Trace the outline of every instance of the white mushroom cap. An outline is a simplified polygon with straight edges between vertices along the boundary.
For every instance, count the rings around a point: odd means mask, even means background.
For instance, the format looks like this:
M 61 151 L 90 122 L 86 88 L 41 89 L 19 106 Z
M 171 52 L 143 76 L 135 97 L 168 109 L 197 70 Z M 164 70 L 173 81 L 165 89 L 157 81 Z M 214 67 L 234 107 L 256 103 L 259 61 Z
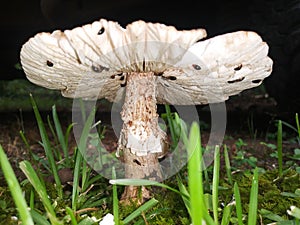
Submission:
M 177 80 L 166 84 L 161 80 L 158 90 L 158 102 L 183 105 L 187 102 L 192 102 L 195 104 L 203 104 L 221 102 L 227 100 L 229 96 L 237 94 L 246 89 L 252 88 L 260 85 L 265 78 L 271 74 L 273 61 L 268 56 L 268 46 L 257 33 L 249 31 L 239 31 L 218 36 L 204 41 L 198 42 L 192 45 L 181 60 L 175 67 L 180 69 L 175 71 Z M 169 70 L 164 73 L 167 77 L 173 74 L 173 70 Z M 171 86 L 171 88 L 162 87 L 164 84 Z
M 111 101 L 115 101 L 118 92 L 125 90 L 122 86 L 126 80 L 126 74 L 132 72 L 154 72 L 157 76 L 157 88 L 156 95 L 158 103 L 181 104 L 205 104 L 211 102 L 218 102 L 226 100 L 228 96 L 236 94 L 245 89 L 259 85 L 263 79 L 271 73 L 272 67 L 272 60 L 267 57 L 268 47 L 256 33 L 243 31 L 223 35 L 200 42 L 196 42 L 207 36 L 204 29 L 197 29 L 186 31 L 178 31 L 174 27 L 156 23 L 147 23 L 143 21 L 137 21 L 130 24 L 124 29 L 117 23 L 102 19 L 91 24 L 62 32 L 57 30 L 52 33 L 39 33 L 23 45 L 21 52 L 21 64 L 29 80 L 36 84 L 52 89 L 59 89 L 65 97 L 79 97 L 91 99 L 100 98 L 106 98 Z

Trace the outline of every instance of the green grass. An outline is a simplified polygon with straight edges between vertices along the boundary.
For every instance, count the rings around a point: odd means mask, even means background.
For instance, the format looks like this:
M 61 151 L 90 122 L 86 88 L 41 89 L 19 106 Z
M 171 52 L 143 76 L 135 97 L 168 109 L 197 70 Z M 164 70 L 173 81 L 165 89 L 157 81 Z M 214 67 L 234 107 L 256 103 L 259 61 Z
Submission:
M 224 152 L 225 164 L 226 172 L 229 184 L 233 185 L 231 184 L 233 184 L 231 172 L 232 172 L 231 169 L 230 160 L 228 152 L 227 146 L 225 143 L 224 148 Z
M 42 119 L 35 101 L 31 96 L 31 101 L 38 125 L 41 138 L 40 144 L 44 150 L 47 160 L 41 161 L 31 151 L 32 159 L 20 162 L 20 167 L 27 178 L 20 184 L 13 174 L 8 160 L 0 146 L 0 160 L 1 168 L 16 205 L 17 213 L 24 224 L 69 224 L 73 225 L 96 224 L 108 213 L 113 213 L 115 225 L 130 224 L 140 225 L 149 220 L 149 224 L 165 225 L 169 224 L 202 225 L 203 221 L 208 225 L 246 224 L 251 225 L 258 224 L 260 220 L 271 222 L 276 221 L 280 224 L 299 224 L 299 207 L 300 193 L 297 188 L 297 181 L 300 175 L 293 170 L 295 166 L 285 169 L 284 154 L 281 149 L 283 139 L 282 126 L 278 125 L 277 140 L 278 164 L 281 164 L 273 177 L 261 170 L 253 163 L 250 170 L 238 170 L 239 163 L 249 161 L 245 154 L 241 153 L 240 158 L 230 158 L 228 153 L 232 150 L 226 146 L 206 146 L 214 151 L 214 163 L 204 170 L 202 155 L 205 148 L 201 143 L 201 134 L 199 124 L 193 122 L 190 127 L 166 106 L 165 120 L 172 139 L 173 148 L 180 140 L 184 145 L 189 157 L 188 164 L 174 177 L 162 182 L 139 179 L 114 179 L 108 180 L 93 172 L 84 159 L 81 153 L 85 152 L 87 145 L 96 138 L 103 138 L 103 133 L 99 134 L 91 133 L 96 110 L 94 110 L 88 115 L 83 115 L 85 122 L 78 145 L 74 150 L 74 154 L 70 156 L 68 142 L 73 124 L 70 124 L 64 132 L 56 108 L 52 106 L 52 114 L 45 123 Z M 118 203 L 124 185 L 146 186 L 151 190 L 155 190 L 153 197 L 140 206 L 134 205 L 125 207 Z M 288 203 L 283 213 L 279 214 L 266 203 L 268 198 L 273 199 L 279 197 Z M 58 171 L 63 168 L 71 168 L 73 175 L 73 181 L 71 186 L 61 184 Z M 45 181 L 43 173 L 54 176 L 55 185 L 50 184 Z M 247 144 L 240 138 L 236 143 L 239 152 L 241 148 L 247 148 Z M 30 146 L 23 132 L 19 132 L 29 152 Z M 269 196 L 262 196 L 268 192 L 259 186 L 271 188 L 274 194 Z M 37 165 L 45 167 L 42 173 L 35 169 Z M 296 116 L 296 130 L 299 131 L 299 123 Z M 276 187 L 282 185 L 282 191 L 278 193 Z M 2 203 L 0 199 L 0 210 L 6 210 Z M 291 160 L 297 162 L 298 158 L 294 156 Z M 49 132 L 54 139 L 50 139 Z M 223 172 L 221 165 L 225 165 Z M 113 179 L 116 172 L 113 170 Z
M 23 161 L 20 163 L 20 167 L 23 172 L 26 176 L 29 181 L 32 185 L 42 202 L 44 206 L 51 223 L 51 224 L 55 225 L 59 225 L 64 224 L 57 218 L 56 214 L 55 209 L 52 204 L 48 197 L 48 194 L 45 185 L 39 178 L 35 170 L 28 161 Z
M 277 140 L 277 151 L 278 157 L 279 177 L 281 177 L 283 173 L 283 161 L 282 156 L 283 158 L 282 151 L 282 122 L 280 119 L 278 122 Z
M 202 160 L 200 134 L 200 130 L 198 124 L 193 123 L 191 127 L 188 146 L 187 145 L 189 156 L 188 171 L 189 177 L 188 188 L 189 186 L 190 204 L 190 215 L 192 219 L 192 223 L 195 225 L 201 225 L 203 218 L 203 207 L 204 207 L 202 179 L 202 169 L 201 164 Z
M 20 215 L 20 217 L 24 224 L 30 225 L 34 224 L 25 199 L 24 199 L 22 191 L 19 183 L 12 168 L 4 151 L 1 145 L 0 146 L 0 165 L 7 183 L 12 196 L 16 205 L 16 207 Z
M 117 190 L 117 185 L 115 184 L 113 184 L 113 209 L 114 221 L 115 225 L 119 225 L 119 202 Z M 112 178 L 115 179 L 116 179 L 116 172 L 114 167 L 113 166 L 112 174 Z
M 215 150 L 214 159 L 214 167 L 213 174 L 212 189 L 212 193 L 213 201 L 212 199 L 213 210 L 213 214 L 215 223 L 218 224 L 218 209 L 219 205 L 218 192 L 219 182 L 220 164 L 220 150 L 219 146 L 216 146 Z
M 240 193 L 239 188 L 237 183 L 235 181 L 234 186 L 234 193 L 236 209 L 236 212 L 238 225 L 243 225 L 243 220 L 242 205 Z
M 249 210 L 248 217 L 248 225 L 255 225 L 257 222 L 257 214 L 258 196 L 258 170 L 259 169 L 255 168 L 254 173 L 252 180 L 252 184 L 250 194 Z
M 30 95 L 31 102 L 33 109 L 38 125 L 40 133 L 41 139 L 42 139 L 42 143 L 41 143 L 45 151 L 46 156 L 48 161 L 49 161 L 49 165 L 51 172 L 53 175 L 55 183 L 57 187 L 58 197 L 61 198 L 62 198 L 62 187 L 60 179 L 58 173 L 58 169 L 54 158 L 53 149 L 51 146 L 46 130 L 37 106 L 35 101 L 32 95 Z M 53 113 L 54 112 L 56 112 L 54 107 Z

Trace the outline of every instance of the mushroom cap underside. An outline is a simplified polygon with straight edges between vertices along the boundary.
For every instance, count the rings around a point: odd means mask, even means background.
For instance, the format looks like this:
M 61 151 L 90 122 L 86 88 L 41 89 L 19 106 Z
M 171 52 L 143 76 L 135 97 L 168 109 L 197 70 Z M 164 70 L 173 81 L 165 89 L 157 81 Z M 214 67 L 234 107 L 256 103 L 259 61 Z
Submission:
M 156 23 L 146 23 L 140 20 L 129 25 L 124 29 L 115 22 L 102 20 L 72 30 L 56 31 L 52 33 L 39 33 L 23 45 L 21 52 L 21 63 L 28 79 L 34 83 L 47 88 L 60 90 L 65 97 L 90 99 L 105 98 L 111 101 L 118 101 L 125 90 L 127 76 L 134 72 L 149 72 L 156 76 L 157 87 L 156 92 L 157 102 L 178 105 L 203 104 L 225 101 L 230 95 L 234 95 L 246 89 L 257 86 L 272 72 L 272 61 L 268 56 L 268 46 L 255 32 L 241 31 L 226 34 L 202 41 L 197 41 L 207 36 L 204 29 L 196 29 L 188 31 L 178 31 L 174 27 Z

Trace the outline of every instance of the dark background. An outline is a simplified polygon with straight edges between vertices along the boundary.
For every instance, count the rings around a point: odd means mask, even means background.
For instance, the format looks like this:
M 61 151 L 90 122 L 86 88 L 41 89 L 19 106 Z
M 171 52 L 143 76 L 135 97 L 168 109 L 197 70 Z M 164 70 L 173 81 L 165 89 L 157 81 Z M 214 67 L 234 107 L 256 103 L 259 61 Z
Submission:
M 247 8 L 237 5 L 241 1 L 230 1 L 220 6 L 219 1 L 215 0 L 205 1 L 205 5 L 200 1 L 193 1 L 187 0 L 178 2 L 157 0 L 148 1 L 142 0 L 111 0 L 107 1 L 95 0 L 32 0 L 26 1 L 16 0 L 6 1 L 1 7 L 0 18 L 1 34 L 1 56 L 0 65 L 1 79 L 11 79 L 17 77 L 24 77 L 23 71 L 16 71 L 14 66 L 19 60 L 19 54 L 21 46 L 32 36 L 37 33 L 43 31 L 52 31 L 56 29 L 70 29 L 102 18 L 117 21 L 123 26 L 135 20 L 140 19 L 153 22 L 158 22 L 173 25 L 180 29 L 186 29 L 203 27 L 208 30 L 209 37 L 218 33 L 224 33 L 230 30 L 250 28 L 248 21 L 249 15 Z
M 42 31 L 52 31 L 56 29 L 69 29 L 104 18 L 110 20 L 118 21 L 123 26 L 135 20 L 140 19 L 151 22 L 158 22 L 176 26 L 177 29 L 206 28 L 209 37 L 219 34 L 237 30 L 253 30 L 260 34 L 268 43 L 270 47 L 270 55 L 274 62 L 273 74 L 265 82 L 266 89 L 278 102 L 282 110 L 299 111 L 300 101 L 300 78 L 299 74 L 300 54 L 300 0 L 274 0 L 270 1 L 266 0 L 223 0 L 196 1 L 186 0 L 181 1 L 145 0 L 111 0 L 107 1 L 95 0 L 31 0 L 27 1 L 17 0 L 5 0 L 1 2 L 0 13 L 1 40 L 0 45 L 0 80 L 8 80 L 26 77 L 22 70 L 17 70 L 15 66 L 19 61 L 19 54 L 21 46 L 31 37 L 35 34 Z

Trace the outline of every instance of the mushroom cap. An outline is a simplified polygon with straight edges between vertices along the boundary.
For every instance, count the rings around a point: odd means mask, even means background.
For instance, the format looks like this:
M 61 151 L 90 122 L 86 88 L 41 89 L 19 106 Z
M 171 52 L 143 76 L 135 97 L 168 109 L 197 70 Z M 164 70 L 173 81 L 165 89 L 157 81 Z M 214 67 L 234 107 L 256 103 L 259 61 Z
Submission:
M 90 99 L 105 98 L 111 101 L 119 100 L 118 96 L 125 91 L 124 84 L 127 75 L 133 72 L 153 72 L 156 76 L 157 88 L 156 95 L 158 103 L 167 103 L 175 105 L 202 104 L 225 101 L 229 96 L 238 93 L 245 89 L 254 87 L 260 84 L 264 78 L 271 74 L 272 66 L 272 60 L 267 57 L 269 46 L 254 32 L 241 31 L 218 36 L 204 41 L 198 41 L 206 36 L 206 30 L 198 29 L 178 31 L 175 27 L 157 23 L 147 23 L 140 20 L 127 25 L 125 30 L 118 23 L 102 19 L 91 24 L 64 31 L 57 30 L 52 33 L 38 33 L 22 46 L 20 57 L 22 66 L 27 77 L 33 83 L 51 89 L 59 89 L 65 97 Z

